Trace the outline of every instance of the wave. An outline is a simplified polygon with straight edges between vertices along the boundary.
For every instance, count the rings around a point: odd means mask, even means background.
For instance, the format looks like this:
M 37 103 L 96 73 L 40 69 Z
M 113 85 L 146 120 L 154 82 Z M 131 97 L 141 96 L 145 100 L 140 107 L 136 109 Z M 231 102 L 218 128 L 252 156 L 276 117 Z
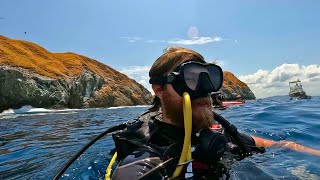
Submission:
M 75 113 L 78 111 L 85 111 L 106 109 L 110 109 L 110 110 L 114 109 L 133 108 L 141 107 L 145 108 L 150 106 L 149 105 L 145 105 L 129 106 L 123 106 L 104 108 L 97 108 L 77 109 L 53 109 L 39 108 L 35 108 L 29 105 L 27 105 L 17 109 L 9 109 L 5 110 L 1 113 L 0 114 L 0 119 L 16 118 L 22 116 L 26 116 L 43 115 L 47 115 L 55 113 L 62 114 L 70 114 Z
M 56 111 L 54 110 L 42 108 L 35 108 L 31 106 L 24 106 L 18 109 L 11 109 L 5 110 L 0 114 L 21 114 L 36 113 L 40 113 L 49 112 Z
M 35 108 L 29 105 L 27 105 L 17 109 L 9 109 L 5 110 L 1 113 L 0 114 L 0 119 L 15 118 L 22 116 L 42 115 L 46 115 L 54 113 L 57 113 L 62 114 L 60 113 L 66 114 L 75 113 L 75 111 L 78 111 L 82 109 L 53 109 L 39 108 Z
M 82 110 L 80 109 L 53 109 L 39 108 L 35 108 L 29 105 L 27 105 L 17 109 L 12 109 L 4 110 L 0 115 L 3 114 L 30 114 L 43 113 L 60 112 L 71 111 Z
M 129 108 L 142 107 L 148 107 L 151 105 L 139 105 L 135 106 L 124 106 L 110 107 L 105 109 L 116 109 Z

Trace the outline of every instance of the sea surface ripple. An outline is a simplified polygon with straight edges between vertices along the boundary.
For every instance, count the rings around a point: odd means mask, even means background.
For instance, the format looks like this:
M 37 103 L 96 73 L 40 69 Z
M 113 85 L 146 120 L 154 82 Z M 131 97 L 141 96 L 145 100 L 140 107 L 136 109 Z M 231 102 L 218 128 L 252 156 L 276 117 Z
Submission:
M 97 135 L 112 126 L 134 119 L 148 109 L 145 105 L 136 107 L 105 108 L 78 110 L 50 111 L 10 112 L 0 113 L 0 179 L 52 179 L 58 171 L 76 152 Z M 320 97 L 314 97 L 308 100 L 291 100 L 285 96 L 278 96 L 269 98 L 247 101 L 245 105 L 233 106 L 224 111 L 216 111 L 237 126 L 238 130 L 247 134 L 261 137 L 278 141 L 282 140 L 293 141 L 312 148 L 320 149 Z M 252 165 L 276 179 L 320 179 L 320 157 L 276 146 L 268 148 L 266 153 L 252 156 L 234 164 L 234 170 L 233 179 L 239 179 L 252 172 Z M 112 138 L 108 136 L 95 144 L 90 148 L 67 170 L 61 179 L 103 179 L 107 165 L 112 156 L 108 153 L 114 148 Z

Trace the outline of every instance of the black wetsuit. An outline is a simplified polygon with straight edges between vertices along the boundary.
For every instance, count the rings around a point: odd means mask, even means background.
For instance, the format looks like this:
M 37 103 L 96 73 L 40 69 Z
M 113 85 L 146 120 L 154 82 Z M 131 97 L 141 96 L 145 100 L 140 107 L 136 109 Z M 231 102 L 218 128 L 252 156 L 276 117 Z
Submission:
M 184 129 L 175 126 L 161 121 L 161 114 L 157 113 L 148 113 L 143 115 L 137 120 L 131 123 L 126 130 L 113 135 L 118 156 L 119 163 L 111 179 L 138 179 L 160 164 L 161 163 L 166 162 L 165 168 L 156 168 L 158 169 L 147 178 L 150 179 L 165 179 L 173 174 L 174 171 L 181 153 L 184 137 Z M 227 149 L 220 161 L 212 164 L 205 164 L 195 159 L 192 163 L 192 171 L 193 179 L 198 179 L 202 178 L 209 179 L 217 179 L 228 174 L 230 166 L 237 159 L 241 159 L 252 154 L 255 148 L 255 143 L 251 136 L 239 133 L 237 135 L 241 140 L 247 150 L 241 150 L 236 141 L 226 130 L 224 134 L 228 139 Z M 199 143 L 196 137 L 192 135 L 192 145 L 194 146 Z M 185 166 L 180 178 L 184 179 L 187 172 L 187 166 Z M 222 125 L 232 126 L 225 122 Z M 245 153 L 243 151 L 251 151 Z M 249 147 L 254 147 L 253 150 Z M 233 129 L 237 132 L 236 128 Z

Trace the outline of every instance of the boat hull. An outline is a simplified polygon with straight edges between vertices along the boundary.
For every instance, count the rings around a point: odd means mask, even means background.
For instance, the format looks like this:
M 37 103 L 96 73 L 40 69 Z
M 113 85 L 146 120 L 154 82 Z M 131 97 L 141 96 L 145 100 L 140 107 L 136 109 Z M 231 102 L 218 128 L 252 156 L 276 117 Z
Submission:
M 221 103 L 225 106 L 239 105 L 246 103 L 242 101 L 225 101 Z

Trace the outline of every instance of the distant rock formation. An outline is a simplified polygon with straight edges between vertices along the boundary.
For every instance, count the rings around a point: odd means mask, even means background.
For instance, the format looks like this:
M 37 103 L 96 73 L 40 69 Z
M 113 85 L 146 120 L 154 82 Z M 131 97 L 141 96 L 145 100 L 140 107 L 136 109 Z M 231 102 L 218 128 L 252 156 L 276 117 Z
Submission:
M 108 66 L 101 63 L 93 59 L 73 53 L 52 53 L 41 47 L 33 43 L 24 41 L 10 39 L 0 35 L 0 112 L 6 109 L 13 108 L 19 108 L 25 105 L 30 105 L 34 107 L 55 108 L 83 108 L 139 105 L 150 104 L 152 97 L 151 93 L 140 84 Z
M 243 100 L 249 100 L 256 99 L 255 95 L 254 94 L 246 84 L 238 79 L 238 78 L 231 73 L 232 72 L 225 71 L 224 74 L 224 79 L 223 86 L 220 90 L 220 91 L 224 96 L 225 100 L 234 100 L 238 98 L 236 96 L 240 95 Z
M 93 59 L 73 53 L 52 53 L 41 47 L 33 43 L 25 41 L 11 39 L 0 35 L 0 112 L 10 108 L 19 108 L 25 105 L 30 105 L 34 107 L 53 108 L 84 108 L 141 105 L 150 104 L 152 99 L 151 93 L 140 84 L 112 68 Z M 255 99 L 254 95 L 247 85 L 239 80 L 231 72 L 224 72 L 224 82 L 221 91 L 227 101 L 235 99 L 237 95 L 241 95 L 243 99 Z

